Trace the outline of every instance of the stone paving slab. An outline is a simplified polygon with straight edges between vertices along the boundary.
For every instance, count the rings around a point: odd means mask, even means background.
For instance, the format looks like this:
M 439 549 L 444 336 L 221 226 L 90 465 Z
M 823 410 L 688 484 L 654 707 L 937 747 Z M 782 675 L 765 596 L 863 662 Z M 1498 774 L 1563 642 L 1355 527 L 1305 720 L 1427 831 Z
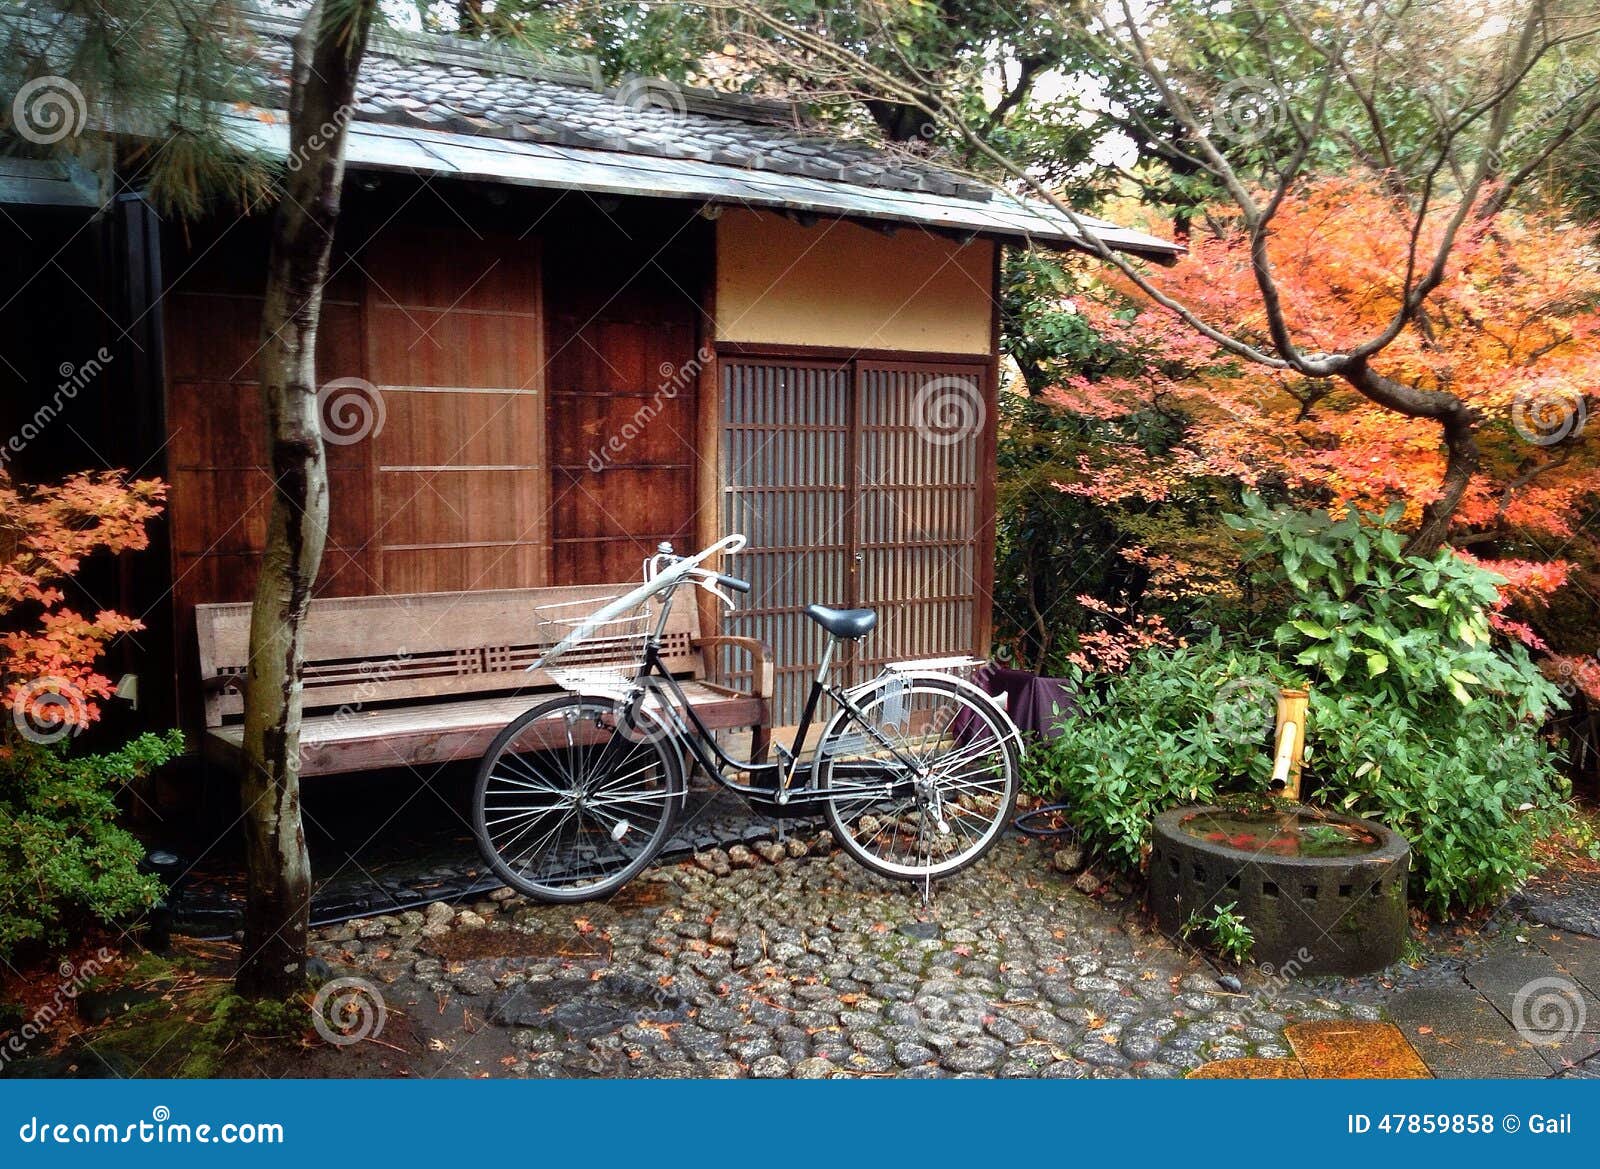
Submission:
M 1428 988 L 1403 991 L 1389 1002 L 1389 1015 L 1435 1076 L 1445 1078 L 1546 1078 L 1551 1070 L 1545 1058 L 1477 991 L 1465 987 L 1456 989 Z
M 1545 955 L 1506 955 L 1488 959 L 1467 968 L 1466 977 L 1512 1024 L 1537 1033 L 1571 1032 L 1600 1033 L 1600 1000 L 1576 981 L 1555 959 Z
M 1400 1031 L 1393 1024 L 1341 1020 L 1292 1024 L 1285 1029 L 1285 1035 L 1308 1078 L 1346 1079 L 1414 1079 L 1431 1078 L 1430 1070 Z
M 1540 930 L 1533 933 L 1532 940 L 1568 974 L 1594 994 L 1600 995 L 1600 941 L 1583 935 Z
M 1532 880 L 1529 885 L 1512 898 L 1511 907 L 1531 920 L 1555 928 L 1600 939 L 1600 872 L 1548 872 Z
M 1236 1058 L 1213 1061 L 1191 1071 L 1186 1078 L 1193 1079 L 1304 1079 L 1305 1074 L 1298 1061 L 1293 1059 Z

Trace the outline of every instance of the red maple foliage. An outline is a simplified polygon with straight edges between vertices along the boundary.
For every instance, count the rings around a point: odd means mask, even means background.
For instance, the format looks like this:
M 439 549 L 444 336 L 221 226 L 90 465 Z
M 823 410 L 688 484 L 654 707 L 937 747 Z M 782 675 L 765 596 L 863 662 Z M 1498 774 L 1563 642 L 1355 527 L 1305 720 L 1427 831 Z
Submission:
M 1451 519 L 1450 538 L 1509 579 L 1498 628 L 1537 649 L 1549 649 L 1535 627 L 1552 600 L 1600 608 L 1576 578 L 1600 563 L 1600 548 L 1581 523 L 1600 497 L 1600 440 L 1586 424 L 1600 373 L 1600 251 L 1590 230 L 1554 219 L 1503 211 L 1473 220 L 1458 242 L 1447 278 L 1428 300 L 1423 318 L 1373 359 L 1381 373 L 1420 389 L 1449 389 L 1477 411 L 1481 466 Z M 1137 508 L 1198 499 L 1218 480 L 1274 490 L 1306 505 L 1379 511 L 1399 501 L 1411 526 L 1438 494 L 1446 463 L 1438 425 L 1386 410 L 1339 381 L 1313 379 L 1236 359 L 1114 278 L 1076 308 L 1129 359 L 1115 376 L 1074 380 L 1053 390 L 1054 399 L 1077 413 L 1110 420 L 1153 411 L 1185 418 L 1183 437 L 1165 456 L 1154 458 L 1136 437 L 1093 445 L 1064 489 L 1109 505 Z M 1381 330 L 1402 295 L 1411 220 L 1383 190 L 1345 178 L 1308 183 L 1287 197 L 1273 222 L 1272 255 L 1294 339 L 1306 352 L 1340 352 Z M 1263 348 L 1271 346 L 1246 238 L 1225 207 L 1206 217 L 1213 229 L 1191 240 L 1189 254 L 1159 281 L 1173 296 Z M 1153 587 L 1180 594 L 1232 586 L 1181 541 L 1153 539 L 1131 553 L 1150 571 Z M 1579 656 L 1568 660 L 1567 675 L 1600 700 L 1600 665 Z
M 69 605 L 65 585 L 77 574 L 83 560 L 94 553 L 139 550 L 147 546 L 146 522 L 158 514 L 167 488 L 156 480 L 125 481 L 118 472 L 80 473 L 52 485 L 19 485 L 0 467 L 0 629 L 0 697 L 17 724 L 46 728 L 66 722 L 79 729 L 99 716 L 97 700 L 110 696 L 113 683 L 94 668 L 107 642 L 115 636 L 143 628 L 139 621 L 107 609 L 87 617 Z

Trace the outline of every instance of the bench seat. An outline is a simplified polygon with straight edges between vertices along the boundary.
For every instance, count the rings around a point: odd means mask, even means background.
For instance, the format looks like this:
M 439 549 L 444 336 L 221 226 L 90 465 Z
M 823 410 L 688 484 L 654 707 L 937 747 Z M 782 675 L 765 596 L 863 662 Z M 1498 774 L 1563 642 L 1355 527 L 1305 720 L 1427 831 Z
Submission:
M 300 774 L 321 775 L 440 764 L 480 757 L 509 721 L 558 691 L 547 674 L 525 668 L 544 651 L 530 616 L 535 607 L 591 600 L 595 606 L 631 584 L 464 594 L 413 594 L 389 597 L 317 599 L 307 618 Z M 771 663 L 764 647 L 748 638 L 700 637 L 693 598 L 685 595 L 674 608 L 663 639 L 663 657 L 708 730 L 753 728 L 752 746 L 760 758 L 770 738 Z M 207 709 L 206 759 L 230 771 L 243 766 L 242 686 L 247 660 L 249 605 L 198 605 L 196 617 Z M 750 661 L 728 680 L 746 679 L 746 688 L 709 680 L 725 650 L 746 655 Z M 583 664 L 581 652 L 563 664 Z

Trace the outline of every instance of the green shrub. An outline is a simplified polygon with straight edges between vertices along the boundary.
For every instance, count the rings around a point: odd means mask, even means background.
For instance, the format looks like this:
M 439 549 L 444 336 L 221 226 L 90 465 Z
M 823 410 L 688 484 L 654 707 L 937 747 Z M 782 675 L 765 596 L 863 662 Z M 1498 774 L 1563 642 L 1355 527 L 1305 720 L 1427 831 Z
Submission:
M 19 740 L 6 746 L 0 757 L 0 959 L 9 959 L 19 944 L 30 941 L 59 942 L 82 915 L 110 921 L 134 916 L 152 904 L 162 891 L 156 879 L 137 870 L 144 851 L 136 838 L 116 824 L 115 793 L 129 781 L 143 775 L 181 751 L 181 735 L 142 735 L 115 752 L 97 755 L 73 755 L 65 743 L 42 745 Z
M 1302 681 L 1313 689 L 1302 792 L 1312 801 L 1385 822 L 1412 842 L 1412 897 L 1437 915 L 1493 904 L 1533 869 L 1535 841 L 1565 817 L 1568 788 L 1541 727 L 1562 706 L 1558 690 L 1540 674 L 1522 647 L 1491 638 L 1488 618 L 1504 579 L 1445 550 L 1428 557 L 1407 556 L 1390 517 L 1333 519 L 1324 513 L 1273 512 L 1247 496 L 1246 514 L 1231 523 L 1254 536 L 1270 565 L 1262 583 L 1288 589 L 1285 614 L 1274 635 L 1278 655 L 1228 646 L 1219 638 L 1186 651 L 1142 654 L 1125 675 L 1085 694 L 1082 716 L 1065 724 L 1062 737 L 1032 753 L 1033 786 L 1069 804 L 1087 842 L 1124 868 L 1138 864 L 1149 818 L 1166 807 L 1213 800 L 1228 792 L 1262 791 L 1271 768 L 1268 742 L 1233 733 L 1243 678 L 1260 679 L 1259 686 Z
M 1258 499 L 1246 497 L 1246 516 L 1231 522 L 1260 536 L 1276 565 L 1271 575 L 1293 590 L 1289 612 L 1274 636 L 1281 651 L 1310 673 L 1315 689 L 1309 723 L 1314 749 L 1307 773 L 1318 800 L 1387 823 L 1413 842 L 1413 897 L 1435 913 L 1492 905 L 1533 869 L 1533 843 L 1563 815 L 1568 788 L 1540 728 L 1563 706 L 1558 689 L 1534 666 L 1522 644 L 1492 637 L 1488 619 L 1505 579 L 1445 548 L 1428 557 L 1406 555 L 1392 519 L 1269 511 Z
M 1126 674 L 1094 685 L 1080 673 L 1073 676 L 1080 693 L 1080 713 L 1062 723 L 1060 736 L 1029 750 L 1026 772 L 1031 788 L 1068 804 L 1085 844 L 1121 868 L 1138 868 L 1154 814 L 1174 806 L 1212 802 L 1231 790 L 1265 792 L 1272 768 L 1268 749 L 1278 681 L 1291 681 L 1272 656 L 1255 650 L 1229 648 L 1215 634 L 1207 643 L 1171 651 L 1148 651 L 1136 657 Z

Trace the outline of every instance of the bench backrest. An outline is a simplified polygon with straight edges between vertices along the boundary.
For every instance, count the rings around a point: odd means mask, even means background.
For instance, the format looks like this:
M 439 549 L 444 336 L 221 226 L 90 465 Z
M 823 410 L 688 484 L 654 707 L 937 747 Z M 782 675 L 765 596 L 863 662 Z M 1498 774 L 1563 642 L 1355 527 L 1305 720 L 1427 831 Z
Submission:
M 563 618 L 581 615 L 637 585 L 621 584 L 313 599 L 305 627 L 304 701 L 306 710 L 549 687 L 555 683 L 545 670 L 526 670 L 565 630 L 542 624 L 535 609 L 572 602 L 574 607 L 554 610 Z M 201 681 L 237 675 L 242 684 L 248 661 L 250 603 L 199 604 L 196 615 Z M 679 595 L 663 637 L 662 657 L 668 669 L 678 675 L 701 676 L 704 666 L 695 644 L 699 637 L 697 605 L 693 596 Z M 206 686 L 206 726 L 215 727 L 242 717 L 243 697 L 239 690 Z M 617 649 L 587 652 L 581 649 L 562 656 L 558 666 L 608 664 L 617 660 Z

